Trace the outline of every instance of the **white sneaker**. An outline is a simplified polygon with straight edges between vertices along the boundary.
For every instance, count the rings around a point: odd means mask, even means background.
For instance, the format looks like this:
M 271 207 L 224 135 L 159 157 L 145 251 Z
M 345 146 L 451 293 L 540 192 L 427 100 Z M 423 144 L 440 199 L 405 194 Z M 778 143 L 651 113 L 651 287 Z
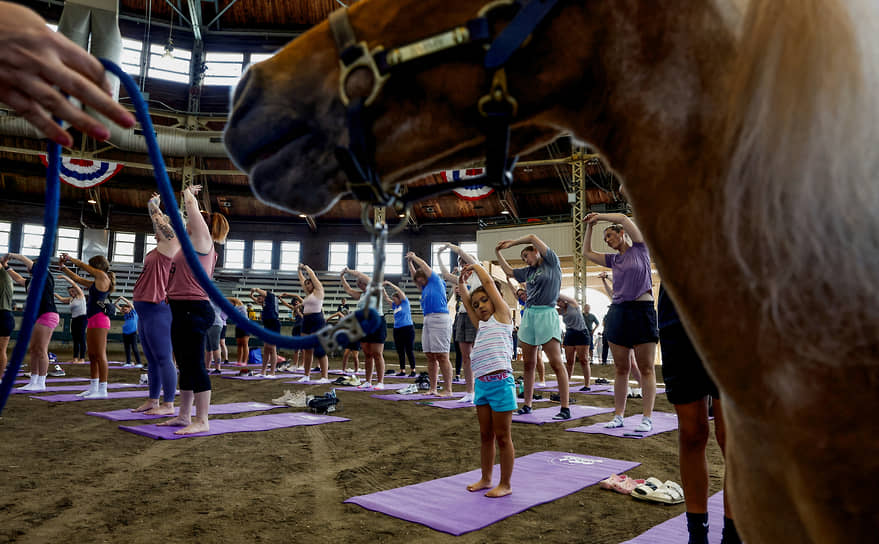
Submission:
M 141 385 L 149 385 L 148 374 L 141 374 L 139 380 L 138 384 Z
M 285 404 L 290 407 L 303 407 L 307 406 L 307 397 L 304 391 L 298 391 L 291 394 L 290 397 L 286 400 Z
M 384 390 L 385 388 L 385 387 L 384 383 L 380 382 L 374 385 L 374 389 L 377 390 Z
M 76 396 L 81 397 L 85 397 L 95 392 L 96 392 L 96 390 L 88 389 L 84 391 L 76 394 Z
M 310 381 L 310 376 L 304 376 L 297 380 L 297 383 L 302 383 Z
M 277 375 L 273 374 L 267 374 L 263 375 L 263 378 L 270 379 L 276 379 L 277 377 Z
M 327 378 L 321 378 L 315 381 L 318 384 L 324 384 L 331 383 L 331 380 Z
M 63 370 L 61 366 L 56 364 L 53 370 L 49 372 L 48 371 L 48 376 L 53 377 L 61 377 L 66 376 L 66 372 Z
M 635 428 L 635 432 L 648 432 L 652 431 L 652 419 L 646 416 L 643 416 L 642 419 L 641 424 Z
M 360 384 L 360 385 L 356 387 L 361 390 L 372 390 L 373 386 L 371 382 L 368 382 L 364 381 L 364 382 Z
M 285 390 L 284 394 L 280 397 L 272 399 L 271 402 L 274 405 L 284 405 L 295 396 L 290 390 Z
M 604 425 L 604 428 L 619 428 L 624 426 L 624 422 L 622 417 L 616 414 L 613 419 L 609 422 Z
M 459 399 L 458 398 L 458 402 L 470 402 L 472 403 L 474 398 L 474 394 L 468 393 L 467 392 L 464 396 Z
M 534 387 L 546 387 L 546 383 L 545 381 L 543 382 L 539 382 L 535 383 Z
M 104 399 L 108 398 L 108 392 L 95 391 L 94 392 L 90 392 L 84 395 L 83 394 L 83 398 L 88 399 Z

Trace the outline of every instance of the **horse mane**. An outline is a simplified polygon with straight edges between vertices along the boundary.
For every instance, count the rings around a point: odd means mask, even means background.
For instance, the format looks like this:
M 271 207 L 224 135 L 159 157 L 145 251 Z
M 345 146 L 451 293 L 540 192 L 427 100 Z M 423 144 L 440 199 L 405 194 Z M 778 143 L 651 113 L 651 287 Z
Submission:
M 724 193 L 724 230 L 751 292 L 763 302 L 764 316 L 790 331 L 816 331 L 802 328 L 812 312 L 833 307 L 840 327 L 859 326 L 859 340 L 873 342 L 879 317 L 876 307 L 879 268 L 879 88 L 879 7 L 874 0 L 752 0 L 741 23 L 739 46 L 732 70 L 723 148 L 729 161 Z M 811 307 L 820 300 L 825 308 Z M 832 336 L 829 328 L 822 335 Z

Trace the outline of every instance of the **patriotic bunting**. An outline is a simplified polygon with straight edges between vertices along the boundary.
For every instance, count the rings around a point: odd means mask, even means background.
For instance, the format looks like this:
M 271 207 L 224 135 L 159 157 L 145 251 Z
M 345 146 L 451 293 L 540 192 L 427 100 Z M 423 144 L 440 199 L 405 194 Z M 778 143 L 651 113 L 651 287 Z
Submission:
M 122 169 L 123 165 L 118 163 L 87 160 L 68 157 L 61 157 L 61 164 L 60 179 L 70 185 L 79 188 L 88 188 L 97 186 L 107 181 L 113 177 Z M 48 167 L 48 160 L 47 155 L 41 153 L 40 158 L 44 165 Z
M 477 200 L 485 198 L 494 192 L 494 189 L 485 185 L 474 185 L 452 190 L 461 198 L 468 200 Z M 450 170 L 442 171 L 440 174 L 444 182 L 449 182 L 476 178 L 484 174 L 484 168 L 474 168 L 463 170 Z

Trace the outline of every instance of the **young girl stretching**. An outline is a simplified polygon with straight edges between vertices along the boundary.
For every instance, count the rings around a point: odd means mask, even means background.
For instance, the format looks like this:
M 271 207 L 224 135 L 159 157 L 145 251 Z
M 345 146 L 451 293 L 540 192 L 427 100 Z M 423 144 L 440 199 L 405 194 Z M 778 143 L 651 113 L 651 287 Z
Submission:
M 513 469 L 515 452 L 511 436 L 512 413 L 517 407 L 515 383 L 511 364 L 512 356 L 512 326 L 510 309 L 504 301 L 494 281 L 480 264 L 469 264 L 463 268 L 460 281 L 463 285 L 474 271 L 483 285 L 468 293 L 464 288 L 460 294 L 470 320 L 478 328 L 471 355 L 471 367 L 475 381 L 474 398 L 480 427 L 481 447 L 481 480 L 466 487 L 471 492 L 491 487 L 496 441 L 500 459 L 500 480 L 497 486 L 485 493 L 486 497 L 501 497 L 511 493 L 511 476 Z

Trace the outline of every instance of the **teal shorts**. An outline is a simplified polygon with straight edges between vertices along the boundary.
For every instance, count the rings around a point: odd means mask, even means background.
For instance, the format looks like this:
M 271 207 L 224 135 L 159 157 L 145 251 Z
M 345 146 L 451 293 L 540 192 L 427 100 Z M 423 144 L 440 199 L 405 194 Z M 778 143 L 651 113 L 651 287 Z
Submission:
M 554 306 L 532 306 L 525 309 L 518 332 L 518 339 L 519 341 L 532 346 L 541 346 L 554 339 L 558 340 L 561 344 L 561 329 L 559 321 L 559 315 Z
M 474 380 L 474 404 L 478 406 L 487 404 L 495 412 L 503 412 L 512 411 L 517 408 L 516 387 L 515 381 L 511 372 L 505 379 L 485 382 L 478 379 Z

